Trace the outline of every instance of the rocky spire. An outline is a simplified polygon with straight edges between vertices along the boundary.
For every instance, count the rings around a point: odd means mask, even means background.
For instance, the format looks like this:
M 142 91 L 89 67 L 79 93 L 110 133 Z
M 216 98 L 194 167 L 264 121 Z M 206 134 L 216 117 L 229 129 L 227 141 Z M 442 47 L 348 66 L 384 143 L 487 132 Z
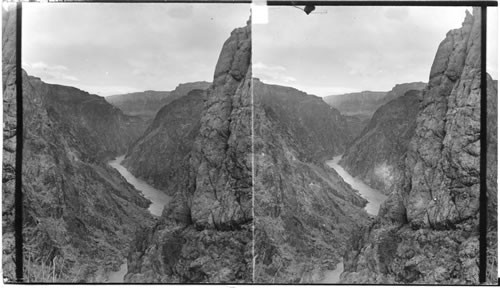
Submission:
M 250 163 L 251 143 L 251 101 L 250 88 L 251 66 L 251 28 L 249 23 L 246 27 L 235 29 L 224 44 L 215 70 L 213 83 L 209 90 L 207 99 L 201 121 L 200 133 L 197 139 L 192 165 L 196 171 L 196 189 L 193 194 L 191 212 L 193 222 L 198 226 L 227 228 L 247 222 L 251 219 L 252 212 L 251 203 L 251 167 Z
M 467 10 L 465 19 L 460 29 L 451 30 L 439 46 L 430 74 L 429 85 L 423 96 L 420 106 L 415 134 L 410 144 L 406 164 L 406 185 L 403 197 L 409 223 L 421 227 L 445 228 L 472 217 L 478 213 L 479 201 L 480 109 L 480 43 L 480 28 L 481 23 L 480 10 L 476 7 L 471 15 Z

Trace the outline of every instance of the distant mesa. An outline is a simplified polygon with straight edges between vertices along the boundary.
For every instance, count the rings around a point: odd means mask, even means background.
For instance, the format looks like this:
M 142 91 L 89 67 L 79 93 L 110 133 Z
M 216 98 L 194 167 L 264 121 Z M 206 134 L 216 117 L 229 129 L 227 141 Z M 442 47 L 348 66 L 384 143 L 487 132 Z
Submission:
M 187 94 L 192 90 L 199 89 L 203 90 L 208 89 L 211 83 L 203 81 L 196 82 L 192 82 L 180 84 L 172 91 L 161 91 L 147 90 L 142 92 L 138 92 L 123 94 L 109 96 L 105 98 L 109 103 L 122 110 L 125 114 L 133 116 L 140 116 L 152 119 L 161 108 L 171 102 Z
M 383 105 L 396 98 L 405 94 L 406 91 L 413 90 L 421 90 L 426 87 L 426 83 L 420 82 L 413 82 L 409 83 L 397 84 L 389 92 L 379 91 L 366 91 L 328 96 L 323 98 L 325 102 L 339 110 L 343 115 L 362 115 L 371 117 L 375 111 Z

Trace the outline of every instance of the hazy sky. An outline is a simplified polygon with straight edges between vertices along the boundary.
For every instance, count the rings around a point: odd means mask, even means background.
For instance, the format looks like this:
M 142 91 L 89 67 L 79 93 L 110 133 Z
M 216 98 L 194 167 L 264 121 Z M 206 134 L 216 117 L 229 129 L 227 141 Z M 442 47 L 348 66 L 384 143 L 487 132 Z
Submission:
M 119 3 L 106 4 L 86 3 L 57 3 L 53 4 L 23 3 L 23 44 L 22 58 L 23 66 L 31 75 L 40 77 L 47 82 L 73 86 L 101 96 L 147 90 L 172 90 L 180 83 L 205 80 L 211 82 L 217 59 L 224 42 L 235 28 L 245 26 L 250 14 L 250 4 L 153 4 Z
M 431 66 L 439 44 L 449 30 L 461 27 L 465 14 L 466 7 L 317 7 L 315 12 L 309 15 L 293 7 L 269 7 L 268 14 L 269 23 L 264 25 L 257 24 L 253 26 L 253 75 L 267 83 L 291 86 L 312 94 L 323 96 L 364 90 L 389 91 L 395 84 L 416 81 L 427 82 Z M 488 72 L 497 80 L 497 17 L 496 8 L 488 10 L 488 22 L 495 25 L 488 25 L 489 47 Z

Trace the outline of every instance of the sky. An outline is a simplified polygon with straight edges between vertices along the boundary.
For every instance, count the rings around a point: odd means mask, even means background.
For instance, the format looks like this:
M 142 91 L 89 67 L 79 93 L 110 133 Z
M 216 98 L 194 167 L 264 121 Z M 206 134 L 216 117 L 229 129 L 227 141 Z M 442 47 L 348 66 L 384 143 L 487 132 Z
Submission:
M 268 7 L 268 24 L 253 24 L 253 75 L 264 82 L 293 87 L 314 95 L 325 96 L 366 90 L 377 91 L 389 91 L 395 84 L 418 81 L 427 82 L 431 66 L 439 44 L 451 29 L 460 28 L 465 16 L 466 7 L 344 7 L 324 7 L 318 7 L 309 15 L 294 7 Z M 497 40 L 498 32 L 496 7 L 488 10 L 488 56 L 487 71 L 497 80 Z
M 250 14 L 250 4 L 170 4 L 106 3 L 23 3 L 22 66 L 30 75 L 39 77 L 45 82 L 71 86 L 103 96 L 149 90 L 171 91 L 179 84 L 194 81 L 212 81 L 216 63 L 223 44 L 233 29 L 245 26 Z

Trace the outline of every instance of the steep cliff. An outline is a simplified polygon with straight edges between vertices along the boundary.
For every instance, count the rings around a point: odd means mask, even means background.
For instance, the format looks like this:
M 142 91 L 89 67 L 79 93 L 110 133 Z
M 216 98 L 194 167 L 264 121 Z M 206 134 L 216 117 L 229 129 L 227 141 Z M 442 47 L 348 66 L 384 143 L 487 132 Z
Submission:
M 293 88 L 275 85 L 271 85 L 265 84 L 258 80 L 254 80 L 253 85 L 253 90 L 266 111 L 266 115 L 275 121 L 279 121 L 282 128 L 283 132 L 289 133 L 295 136 L 294 143 L 300 147 L 308 147 L 309 149 L 296 151 L 305 153 L 298 155 L 305 160 L 310 161 L 318 159 L 329 159 L 335 155 L 342 154 L 345 150 L 348 143 L 353 140 L 353 136 L 348 129 L 347 120 L 341 115 L 339 111 L 325 104 L 320 97 L 309 95 Z
M 333 269 L 340 259 L 350 233 L 368 223 L 368 216 L 362 208 L 366 203 L 335 171 L 324 164 L 324 160 L 344 151 L 349 140 L 345 120 L 336 109 L 330 107 L 318 97 L 309 95 L 292 88 L 264 84 L 255 79 L 253 87 L 254 95 L 254 139 L 255 187 L 254 191 L 255 227 L 255 282 L 260 283 L 305 283 L 319 281 L 324 270 Z
M 189 94 L 178 99 L 163 107 L 157 114 L 152 123 L 145 132 L 144 135 L 131 146 L 126 156 L 124 164 L 131 173 L 135 176 L 143 179 L 150 184 L 170 195 L 175 194 L 177 188 L 176 185 L 183 176 L 183 169 L 180 169 L 193 148 L 194 142 L 199 133 L 201 113 L 206 92 L 203 90 L 191 90 Z
M 155 227 L 138 234 L 133 247 L 128 256 L 128 272 L 125 281 L 137 282 L 252 282 L 252 214 L 251 141 L 251 93 L 250 89 L 251 71 L 251 26 L 249 22 L 246 27 L 235 29 L 224 44 L 215 70 L 213 83 L 208 90 L 201 115 L 199 127 L 192 151 L 185 157 L 179 169 L 185 169 L 181 179 L 172 179 L 177 187 L 172 201 L 164 211 L 161 218 Z
M 89 282 L 103 281 L 106 273 L 119 266 L 136 230 L 151 223 L 152 218 L 147 210 L 149 202 L 134 189 L 113 169 L 106 164 L 106 158 L 122 152 L 133 137 L 124 126 L 132 125 L 124 117 L 120 110 L 113 107 L 100 97 L 89 95 L 75 88 L 46 84 L 36 78 L 30 77 L 24 74 L 23 81 L 24 110 L 23 185 L 25 271 L 28 281 L 53 282 L 50 271 L 55 270 L 55 280 L 68 282 L 79 281 Z
M 23 193 L 24 277 L 25 281 L 52 282 L 92 282 L 105 280 L 105 274 L 120 265 L 132 236 L 138 228 L 151 223 L 152 219 L 146 209 L 149 203 L 116 172 L 105 164 L 105 158 L 125 150 L 129 142 L 134 139 L 134 118 L 127 117 L 100 97 L 73 88 L 43 83 L 40 79 L 28 76 L 23 70 L 23 120 L 24 134 L 22 188 Z M 13 227 L 14 159 L 17 152 L 15 145 L 16 128 L 15 73 L 15 14 L 3 10 L 4 147 L 3 170 L 3 240 L 4 246 L 3 269 L 5 278 L 13 279 Z
M 86 161 L 96 162 L 100 162 L 106 158 L 112 156 L 125 153 L 129 145 L 137 139 L 144 129 L 144 122 L 138 117 L 125 115 L 122 111 L 108 103 L 103 97 L 91 94 L 73 87 L 44 83 L 38 78 L 29 76 L 26 81 L 30 83 L 32 89 L 40 98 L 40 102 L 32 102 L 35 104 L 41 104 L 46 111 L 48 117 L 54 121 L 60 123 L 62 131 L 67 132 L 73 137 L 69 144 L 75 147 L 75 151 L 91 151 L 91 153 L 82 154 Z
M 373 225 L 353 237 L 352 245 L 344 258 L 345 270 L 340 279 L 345 282 L 471 284 L 478 283 L 478 249 L 479 179 L 480 87 L 480 29 L 481 17 L 479 8 L 475 8 L 472 16 L 468 11 L 461 28 L 450 31 L 440 44 L 431 70 L 428 87 L 424 92 L 417 116 L 415 131 L 409 145 L 402 174 L 391 195 L 379 213 L 379 217 Z M 490 138 L 490 146 L 497 141 Z
M 368 125 L 364 129 L 353 143 L 349 147 L 343 156 L 340 164 L 352 175 L 356 177 L 360 177 L 363 181 L 372 187 L 381 191 L 382 193 L 389 194 L 391 187 L 399 177 L 398 173 L 404 163 L 404 157 L 408 148 L 408 145 L 414 133 L 416 122 L 416 118 L 419 106 L 419 98 L 421 98 L 421 91 L 411 90 L 402 96 L 398 97 L 379 108 L 374 114 Z M 372 152 L 377 150 L 377 154 Z

